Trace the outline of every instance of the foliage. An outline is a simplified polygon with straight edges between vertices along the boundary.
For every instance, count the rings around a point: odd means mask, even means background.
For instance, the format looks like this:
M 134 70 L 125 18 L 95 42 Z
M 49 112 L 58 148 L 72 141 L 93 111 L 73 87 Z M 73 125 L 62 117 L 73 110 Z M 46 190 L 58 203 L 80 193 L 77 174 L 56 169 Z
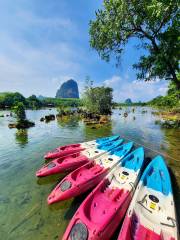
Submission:
M 67 99 L 55 98 L 46 98 L 42 100 L 42 101 L 43 106 L 50 106 L 63 108 L 70 107 L 77 107 L 82 106 L 82 103 L 80 99 L 74 98 L 75 99 L 71 98 L 69 99 L 65 98 Z
M 13 107 L 13 111 L 15 114 L 17 118 L 18 122 L 20 122 L 26 120 L 26 117 L 25 108 L 22 102 L 18 102 L 16 106 Z
M 37 109 L 43 107 L 59 107 L 57 106 L 64 107 L 78 107 L 82 105 L 82 103 L 80 99 L 67 99 L 49 98 L 43 98 L 42 100 L 38 99 L 35 95 L 29 96 L 31 97 L 26 98 L 21 94 L 17 92 L 16 93 L 4 92 L 2 93 L 0 93 L 0 108 L 13 108 L 11 107 L 18 105 L 16 104 L 20 102 L 23 103 L 26 108 L 35 109 Z
M 18 102 L 23 102 L 21 103 L 26 104 L 26 100 L 24 96 L 21 94 L 17 92 L 13 93 L 9 92 L 2 92 L 4 93 L 0 93 L 0 108 L 4 108 L 7 107 L 11 108 L 12 107 Z
M 37 109 L 41 107 L 42 107 L 42 102 L 34 95 L 31 96 L 26 99 L 26 100 L 28 107 L 32 109 Z
M 176 108 L 180 107 L 180 90 L 177 90 L 175 85 L 172 82 L 169 86 L 169 88 L 166 96 L 159 96 L 150 101 L 148 104 L 154 106 L 161 107 L 172 108 Z
M 88 80 L 88 84 L 90 84 L 86 86 L 83 98 L 83 105 L 88 111 L 92 113 L 105 114 L 111 114 L 111 109 L 113 105 L 112 98 L 113 100 L 112 92 L 113 92 L 112 88 L 106 87 L 93 87 L 93 83 Z
M 148 104 L 145 102 L 132 102 L 130 105 L 130 106 L 146 106 Z M 121 107 L 125 106 L 129 106 L 129 105 L 130 104 L 124 103 L 116 103 L 116 107 L 120 107 L 123 106 Z
M 90 21 L 90 43 L 93 48 L 97 50 L 103 60 L 109 61 L 112 56 L 115 56 L 118 64 L 120 63 L 121 56 L 127 42 L 132 38 L 138 38 L 140 41 L 140 46 L 146 50 L 145 54 L 140 59 L 138 63 L 133 65 L 137 72 L 137 78 L 142 79 L 146 81 L 160 79 L 170 79 L 175 83 L 178 88 L 180 88 L 179 69 L 178 61 L 179 57 L 179 50 L 180 48 L 178 39 L 179 35 L 179 21 L 178 0 L 104 0 L 104 8 L 96 12 L 96 18 L 94 21 Z

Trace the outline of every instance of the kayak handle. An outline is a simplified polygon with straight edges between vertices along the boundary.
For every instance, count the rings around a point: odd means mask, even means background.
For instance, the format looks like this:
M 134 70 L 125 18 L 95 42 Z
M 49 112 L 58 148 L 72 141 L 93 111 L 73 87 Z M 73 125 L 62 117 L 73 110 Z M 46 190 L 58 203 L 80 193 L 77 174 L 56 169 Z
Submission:
M 172 228 L 176 227 L 176 226 L 175 222 L 176 224 L 176 220 L 168 216 L 167 219 L 167 220 L 171 220 L 172 224 L 173 225 L 165 223 L 159 223 L 162 225 L 170 227 L 174 227 Z

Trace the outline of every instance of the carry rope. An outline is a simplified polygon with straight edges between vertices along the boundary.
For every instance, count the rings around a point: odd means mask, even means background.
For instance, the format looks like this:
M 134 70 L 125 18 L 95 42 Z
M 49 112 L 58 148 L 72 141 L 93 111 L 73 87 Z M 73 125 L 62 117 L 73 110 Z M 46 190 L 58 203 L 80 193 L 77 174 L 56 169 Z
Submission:
M 178 162 L 180 162 L 180 160 L 177 159 L 167 154 L 165 154 L 161 152 L 160 152 L 157 150 L 151 149 L 153 148 L 148 147 L 145 145 L 136 141 L 136 140 L 131 139 L 123 135 L 120 135 L 121 137 L 129 141 L 132 141 L 136 143 L 137 145 L 142 146 L 147 149 L 152 151 L 153 152 L 154 152 L 161 155 L 165 157 L 167 157 L 174 160 Z

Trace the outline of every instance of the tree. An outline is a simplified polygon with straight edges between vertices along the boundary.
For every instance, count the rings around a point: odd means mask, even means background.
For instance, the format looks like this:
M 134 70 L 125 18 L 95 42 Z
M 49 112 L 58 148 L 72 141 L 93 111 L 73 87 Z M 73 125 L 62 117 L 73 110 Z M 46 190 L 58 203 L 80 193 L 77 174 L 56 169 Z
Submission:
M 4 108 L 5 107 L 11 107 L 15 105 L 16 105 L 17 102 L 23 102 L 21 103 L 26 104 L 26 100 L 24 96 L 21 94 L 17 92 L 13 93 L 9 92 L 2 92 L 4 93 L 0 93 L 0 107 Z
M 178 0 L 104 0 L 104 8 L 96 12 L 96 18 L 94 21 L 90 21 L 90 42 L 91 46 L 98 51 L 102 59 L 109 61 L 112 55 L 116 56 L 117 63 L 119 63 L 125 46 L 130 39 L 135 37 L 139 39 L 141 43 L 140 46 L 146 50 L 145 54 L 141 56 L 139 62 L 132 66 L 137 70 L 137 79 L 148 81 L 158 79 L 172 80 L 178 89 L 180 88 L 179 67 L 178 61 L 179 59 L 179 51 L 180 47 L 179 40 L 179 19 Z
M 33 109 L 37 109 L 41 107 L 42 107 L 42 102 L 35 96 L 37 95 L 32 95 L 26 99 L 27 101 L 28 106 Z
M 25 108 L 22 102 L 18 102 L 16 106 L 14 106 L 13 110 L 16 115 L 18 122 L 21 122 L 26 120 L 26 117 Z
M 113 92 L 112 88 L 106 87 L 93 87 L 93 82 L 88 79 L 87 83 L 90 84 L 85 87 L 85 90 L 83 98 L 83 104 L 89 112 L 93 113 L 104 114 L 110 114 L 111 112 L 111 108 L 113 104 L 112 99 L 113 99 L 112 92 Z

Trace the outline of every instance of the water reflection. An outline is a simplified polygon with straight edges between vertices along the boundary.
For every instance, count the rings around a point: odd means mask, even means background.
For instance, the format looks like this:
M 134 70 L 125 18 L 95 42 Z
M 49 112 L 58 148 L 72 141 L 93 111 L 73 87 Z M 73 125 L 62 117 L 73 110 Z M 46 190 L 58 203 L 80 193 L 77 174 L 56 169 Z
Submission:
M 37 184 L 40 185 L 45 185 L 52 184 L 56 183 L 56 184 L 62 180 L 65 176 L 67 174 L 56 174 L 54 175 L 53 175 L 45 177 L 37 178 Z
M 102 124 L 88 125 L 84 125 L 84 135 L 86 139 L 95 139 L 101 137 L 107 136 L 111 136 L 113 134 L 113 130 L 112 121 L 108 122 L 110 123 Z
M 79 120 L 80 120 L 78 116 L 69 116 L 71 117 L 67 116 L 63 116 L 61 117 L 57 117 L 57 122 L 60 127 L 66 127 L 73 128 L 71 127 L 75 128 L 79 126 Z
M 15 138 L 17 143 L 22 147 L 24 147 L 28 142 L 28 130 L 26 129 L 18 129 L 15 134 Z

